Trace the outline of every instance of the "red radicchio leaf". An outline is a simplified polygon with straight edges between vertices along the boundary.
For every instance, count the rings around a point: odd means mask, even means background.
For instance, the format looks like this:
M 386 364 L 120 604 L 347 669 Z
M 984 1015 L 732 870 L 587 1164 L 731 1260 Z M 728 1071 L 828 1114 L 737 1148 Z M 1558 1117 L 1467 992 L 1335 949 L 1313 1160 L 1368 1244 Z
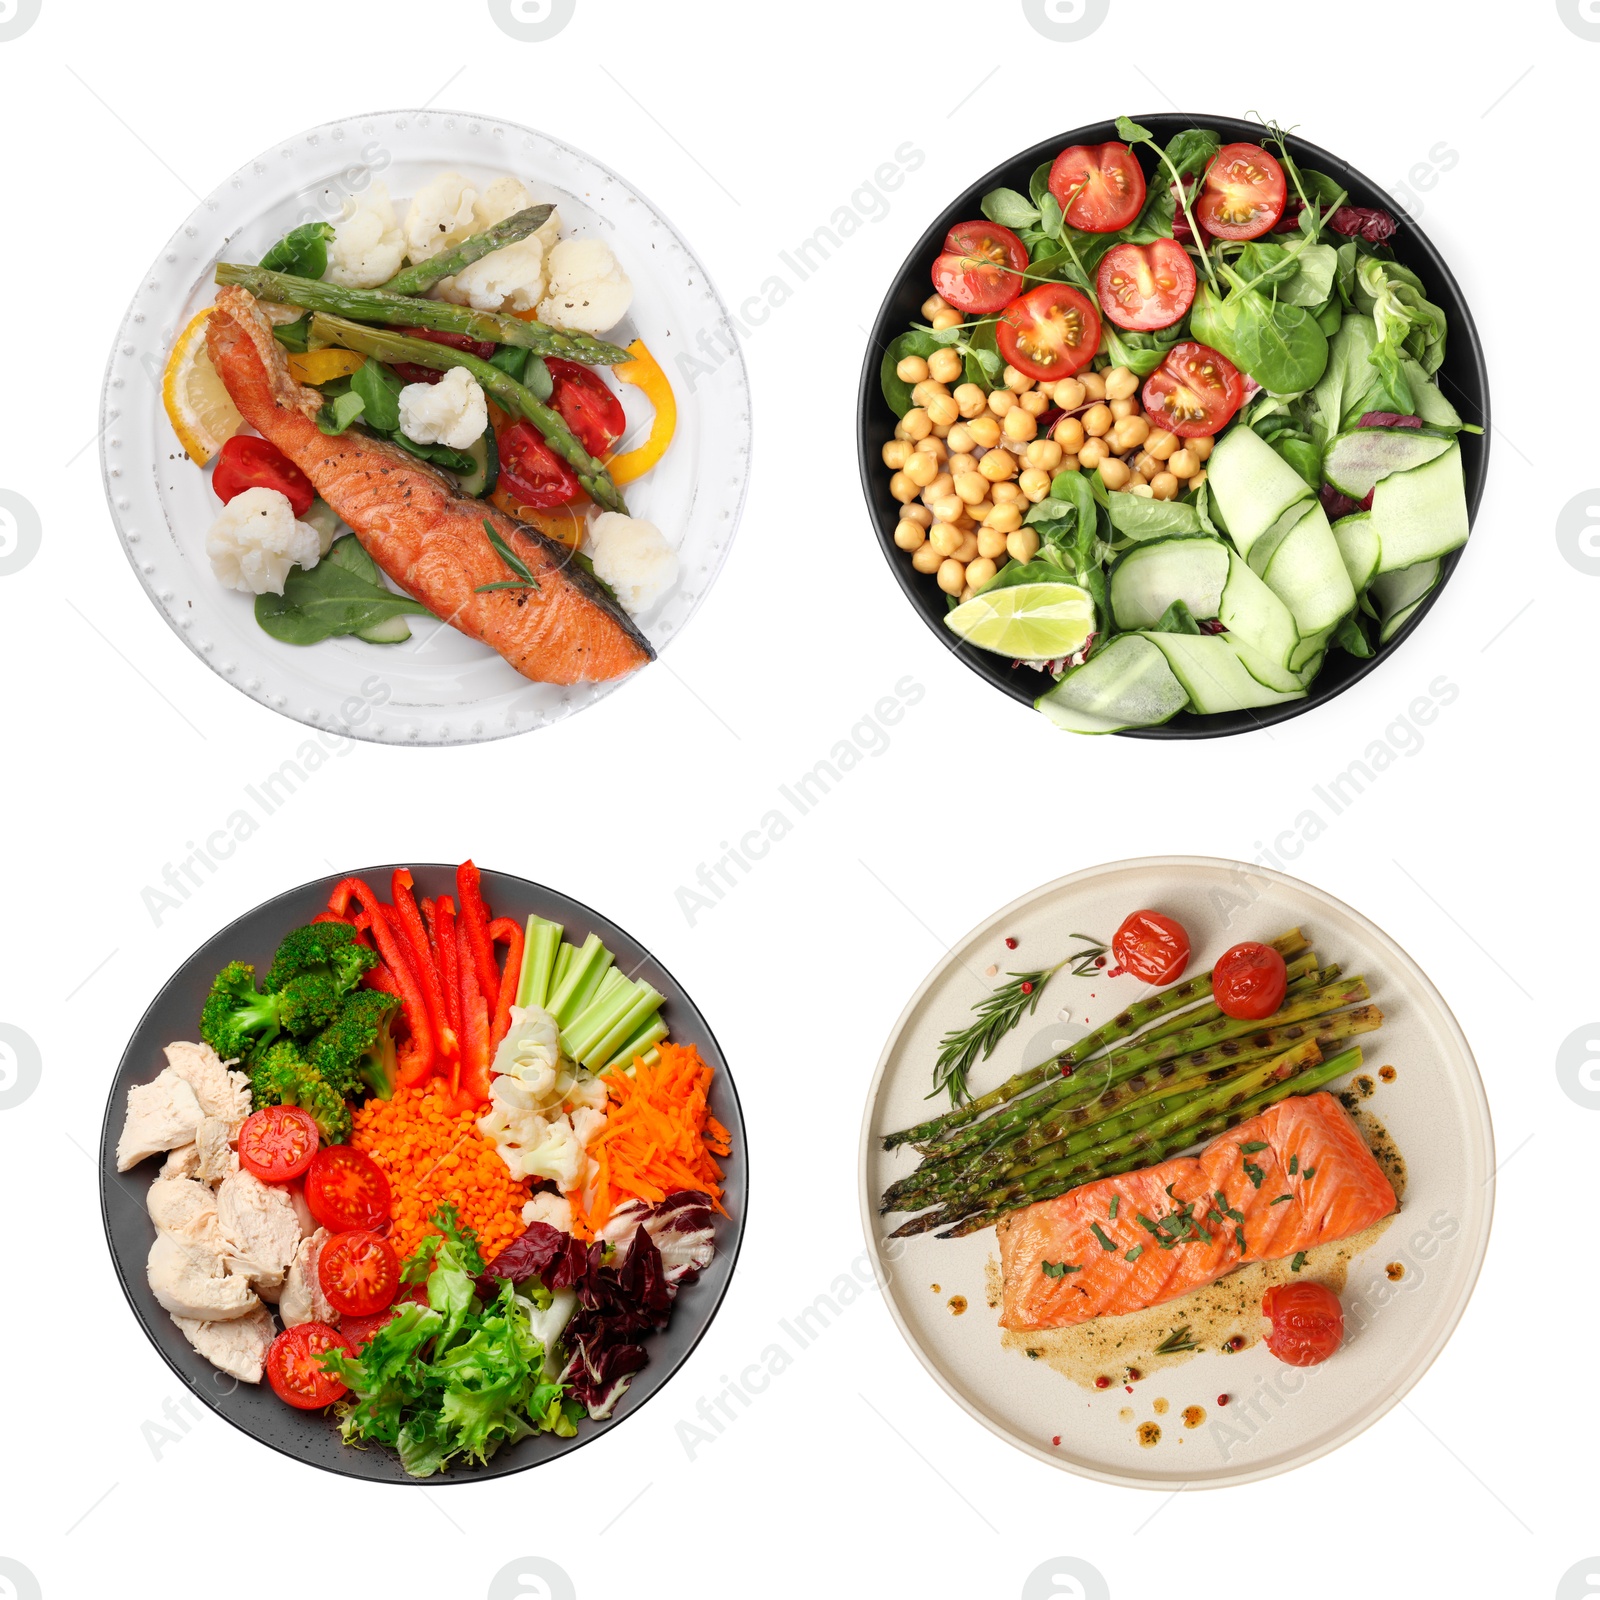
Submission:
M 1319 492 L 1320 498 L 1325 512 L 1330 521 L 1336 520 L 1351 514 L 1358 509 L 1357 501 L 1324 483 Z
M 1423 420 L 1420 416 L 1381 411 L 1364 413 L 1357 422 L 1357 428 L 1392 428 L 1419 429 L 1424 426 Z
M 1344 206 L 1336 209 L 1328 219 L 1329 226 L 1335 232 L 1348 237 L 1359 237 L 1373 244 L 1384 244 L 1397 232 L 1398 224 L 1393 215 L 1382 209 L 1351 206 Z

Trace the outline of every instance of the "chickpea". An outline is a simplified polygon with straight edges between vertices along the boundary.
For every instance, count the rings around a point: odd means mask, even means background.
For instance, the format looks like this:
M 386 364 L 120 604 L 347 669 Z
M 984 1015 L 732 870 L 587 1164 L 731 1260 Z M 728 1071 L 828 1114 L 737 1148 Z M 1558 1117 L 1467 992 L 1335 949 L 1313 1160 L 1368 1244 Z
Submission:
M 1129 369 L 1121 365 L 1107 369 L 1101 376 L 1104 386 L 1104 396 L 1109 400 L 1125 399 L 1134 395 L 1139 389 L 1139 378 Z
M 1130 492 L 1145 499 L 1153 498 L 1153 492 L 1149 484 L 1142 482 L 1132 484 Z
M 991 498 L 997 506 L 1016 502 L 1024 498 L 1016 484 L 1011 481 L 1002 481 L 993 484 L 991 491 Z
M 1208 475 L 1205 469 L 1201 469 L 1192 476 L 1188 481 L 1187 488 L 1191 491 L 1197 490 L 1206 480 Z
M 908 436 L 905 430 L 904 418 L 903 417 L 897 422 L 893 437 L 896 440 L 906 440 Z
M 938 437 L 936 433 L 916 443 L 914 452 L 928 454 L 937 462 L 942 463 L 947 460 L 949 453 L 945 440 Z
M 932 514 L 925 505 L 913 503 L 902 506 L 900 513 L 901 522 L 913 522 L 925 529 L 931 526 L 934 520 Z
M 1203 463 L 1208 460 L 1216 442 L 1213 436 L 1200 436 L 1186 441 L 1186 446 L 1196 457 L 1199 462 Z
M 1016 530 L 1008 535 L 1006 546 L 1007 552 L 1012 559 L 1024 563 L 1031 560 L 1037 553 L 1040 542 L 1039 537 L 1033 529 L 1024 527 Z
M 899 379 L 906 384 L 915 385 L 920 383 L 930 376 L 930 364 L 918 355 L 908 355 L 898 362 L 896 372 Z
M 986 414 L 969 420 L 967 430 L 975 445 L 986 450 L 994 448 L 1000 441 L 1000 424 L 998 419 L 991 415 Z
M 1084 404 L 1087 397 L 1086 386 L 1077 378 L 1066 378 L 1057 382 L 1051 394 L 1055 404 L 1065 411 L 1074 411 Z
M 972 451 L 974 444 L 969 430 L 964 423 L 959 422 L 952 426 L 946 442 L 952 455 L 967 454 Z
M 1132 464 L 1135 471 L 1147 480 L 1162 468 L 1162 464 L 1146 450 L 1141 450 L 1135 457 Z
M 964 538 L 964 534 L 951 523 L 941 522 L 934 525 L 928 540 L 941 557 L 951 557 L 960 548 Z
M 979 531 L 977 535 L 978 554 L 982 558 L 992 561 L 996 560 L 1006 551 L 1008 534 L 986 524 Z
M 953 558 L 964 566 L 978 557 L 978 544 L 976 532 L 969 531 L 964 534 L 962 543 L 955 553 Z
M 1003 536 L 1008 535 L 1023 525 L 1023 513 L 1015 501 L 1010 501 L 996 505 L 984 519 L 984 526 Z
M 1054 471 L 1059 465 L 1064 452 L 1060 443 L 1050 439 L 1036 439 L 1028 444 L 1024 456 L 1029 466 L 1035 467 L 1047 471 Z
M 938 501 L 948 498 L 953 492 L 953 480 L 948 472 L 941 472 L 923 491 L 921 497 L 923 505 L 931 509 Z
M 929 503 L 937 523 L 956 523 L 964 510 L 964 503 L 956 496 L 952 494 Z
M 997 570 L 996 560 L 981 556 L 968 564 L 966 576 L 968 585 L 974 588 L 979 587 L 994 577 Z
M 1070 417 L 1061 418 L 1054 429 L 1053 438 L 1067 454 L 1072 454 L 1081 449 L 1086 436 L 1082 420 L 1077 417 Z
M 1161 427 L 1155 427 L 1149 435 L 1145 447 L 1149 454 L 1157 460 L 1165 462 L 1182 447 L 1183 441 L 1175 434 Z
M 1080 467 L 1080 456 L 1076 454 L 1065 454 L 1059 466 L 1057 471 L 1078 471 Z
M 1089 438 L 1078 453 L 1078 459 L 1081 469 L 1085 471 L 1092 471 L 1099 467 L 1110 455 L 1110 449 L 1102 438 Z
M 911 395 L 913 406 L 925 408 L 929 400 L 936 396 L 949 393 L 944 384 L 927 379 L 914 386 Z
M 1051 484 L 1050 475 L 1038 469 L 1031 468 L 1024 471 L 1018 479 L 1018 484 L 1026 498 L 1036 504 L 1048 496 Z
M 926 530 L 917 522 L 903 520 L 897 526 L 894 535 L 894 541 L 901 550 L 909 552 L 919 549 L 927 540 Z
M 947 384 L 954 382 L 961 377 L 964 369 L 963 359 L 958 351 L 950 348 L 941 348 L 933 353 L 926 362 L 929 375 L 938 381 Z
M 944 559 L 929 541 L 912 553 L 911 564 L 915 570 L 926 575 L 936 573 Z
M 1102 482 L 1108 490 L 1121 490 L 1127 486 L 1132 476 L 1130 468 L 1121 460 L 1113 456 L 1102 462 L 1099 469 Z
M 932 423 L 925 410 L 919 407 L 909 410 L 901 420 L 900 426 L 904 431 L 904 437 L 913 441 L 917 441 L 928 436 L 932 429 Z
M 1120 420 L 1139 414 L 1140 409 L 1136 401 L 1125 398 L 1118 398 L 1108 402 L 1112 414 L 1115 419 Z
M 1042 416 L 1050 407 L 1049 397 L 1043 390 L 1033 389 L 1020 396 L 1018 404 L 1023 411 L 1036 418 Z
M 912 451 L 910 442 L 903 439 L 892 439 L 883 445 L 882 456 L 884 465 L 894 471 L 898 471 L 904 467 Z
M 1004 387 L 1016 396 L 1034 387 L 1034 379 L 1008 363 L 1003 369 L 1002 380 Z
M 1010 451 L 1001 449 L 992 449 L 987 452 L 979 462 L 979 473 L 992 483 L 997 484 L 1004 482 L 1016 476 L 1018 471 L 1017 461 Z
M 1090 406 L 1081 419 L 1084 432 L 1092 438 L 1104 437 L 1110 432 L 1114 419 L 1108 406 L 1102 403 Z
M 989 485 L 986 479 L 977 471 L 963 473 L 953 481 L 956 496 L 969 506 L 974 505 L 987 498 Z
M 948 434 L 950 428 L 950 424 L 934 424 L 931 429 L 932 436 L 942 441 Z
M 943 331 L 950 328 L 960 326 L 964 320 L 963 314 L 956 310 L 947 308 L 934 314 L 930 321 L 930 325 L 934 331 Z
M 994 508 L 992 501 L 987 497 L 982 501 L 968 506 L 967 511 L 968 516 L 974 524 L 981 526 L 985 521 Z M 989 487 L 986 480 L 985 487 Z
M 930 453 L 918 451 L 909 459 L 902 473 L 921 489 L 928 487 L 939 474 L 939 463 Z
M 1154 498 L 1161 500 L 1171 500 L 1179 493 L 1179 480 L 1169 471 L 1162 471 L 1150 480 L 1149 487 Z
M 977 384 L 963 383 L 954 388 L 953 395 L 957 402 L 962 417 L 968 419 L 981 415 L 987 410 L 987 395 Z
M 996 389 L 989 394 L 987 404 L 989 412 L 997 418 L 1003 418 L 1018 404 L 1016 395 L 1005 389 Z
M 897 471 L 890 479 L 890 492 L 895 499 L 903 504 L 915 499 L 919 492 L 918 485 L 903 471 Z
M 1190 480 L 1200 468 L 1199 460 L 1190 449 L 1183 448 L 1173 454 L 1168 460 L 1168 470 L 1179 480 Z
M 959 561 L 952 559 L 945 559 L 938 568 L 937 577 L 938 587 L 948 594 L 959 596 L 966 585 L 965 568 Z
M 1118 420 L 1111 433 L 1112 448 L 1119 454 L 1125 454 L 1144 445 L 1149 436 L 1149 425 L 1141 416 L 1129 416 Z
M 943 310 L 951 309 L 946 301 L 936 293 L 928 298 L 921 306 L 921 312 L 924 318 L 930 319 Z
M 967 472 L 977 472 L 978 458 L 970 453 L 950 454 L 945 467 L 951 474 L 953 479 Z
M 958 402 L 947 392 L 934 395 L 929 398 L 925 408 L 931 422 L 937 427 L 949 428 L 957 423 L 960 414 Z
M 1092 401 L 1102 401 L 1106 399 L 1106 385 L 1103 375 L 1092 370 L 1085 370 L 1076 375 L 1084 389 L 1086 398 Z
M 1003 423 L 1003 434 L 1006 439 L 1019 443 L 1025 443 L 1034 439 L 1037 433 L 1037 420 L 1019 406 L 1006 414 Z

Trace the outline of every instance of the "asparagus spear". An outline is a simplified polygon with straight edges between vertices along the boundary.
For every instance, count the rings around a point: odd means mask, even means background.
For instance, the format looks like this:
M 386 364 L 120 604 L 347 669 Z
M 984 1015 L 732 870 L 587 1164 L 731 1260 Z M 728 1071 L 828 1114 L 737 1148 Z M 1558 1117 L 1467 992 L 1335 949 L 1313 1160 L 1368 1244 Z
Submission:
M 554 451 L 574 469 L 583 488 L 606 509 L 626 513 L 626 503 L 601 462 L 591 456 L 558 413 L 537 399 L 526 387 L 499 368 L 467 352 L 424 340 L 318 313 L 313 318 L 310 331 L 312 339 L 356 351 L 387 363 L 408 362 L 443 370 L 462 365 L 506 411 L 525 417 L 539 430 Z
M 451 250 L 443 252 L 424 262 L 409 265 L 379 287 L 384 292 L 396 295 L 420 296 L 443 278 L 454 275 L 487 254 L 523 239 L 535 232 L 547 222 L 554 209 L 551 204 L 541 204 L 512 214 L 482 233 L 469 238 Z
M 1139 1032 L 1153 1021 L 1177 1011 L 1211 993 L 1212 973 L 1207 971 L 1131 1005 L 1056 1058 L 1011 1077 L 996 1088 L 917 1126 L 886 1136 L 882 1147 L 889 1150 L 907 1142 L 922 1144 L 976 1120 L 986 1112 L 1043 1083 L 1068 1066 L 1074 1066 L 1090 1058 L 1110 1044 Z M 1307 949 L 1307 941 L 1297 928 L 1269 942 L 1287 958 Z
M 1286 964 L 1286 996 L 1323 984 L 1331 983 L 1340 976 L 1342 969 L 1337 963 L 1322 970 L 1318 978 L 1314 955 L 1310 961 L 1310 975 L 1314 981 L 1308 983 L 1303 975 L 1309 970 L 1301 964 L 1307 959 L 1302 956 Z M 1141 1035 L 1145 1039 L 1164 1036 L 1189 1022 L 1209 1020 L 1224 1013 L 1214 1001 L 1184 1013 L 1180 1017 L 1165 1019 Z
M 554 355 L 594 365 L 615 365 L 632 359 L 628 351 L 583 333 L 557 330 L 540 323 L 498 313 L 485 312 L 439 300 L 409 298 L 379 290 L 354 289 L 247 265 L 220 263 L 215 270 L 216 283 L 241 287 L 258 299 L 346 317 L 352 321 L 418 327 L 531 350 L 538 355 Z

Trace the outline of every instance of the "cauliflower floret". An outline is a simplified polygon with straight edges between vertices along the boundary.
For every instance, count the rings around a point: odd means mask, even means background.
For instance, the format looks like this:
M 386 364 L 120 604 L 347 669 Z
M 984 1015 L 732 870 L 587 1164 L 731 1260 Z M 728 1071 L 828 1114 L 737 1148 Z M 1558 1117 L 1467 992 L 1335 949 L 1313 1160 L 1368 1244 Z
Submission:
M 545 295 L 547 285 L 544 248 L 536 234 L 491 252 L 437 285 L 437 297 L 483 311 L 525 311 L 535 309 Z
M 386 282 L 399 271 L 405 259 L 406 241 L 384 183 L 377 181 L 364 198 L 347 197 L 328 252 L 327 281 L 347 287 L 371 288 Z
M 680 559 L 657 527 L 648 521 L 609 512 L 601 514 L 588 529 L 588 550 L 596 574 L 613 589 L 628 612 L 638 615 L 650 609 L 660 596 L 677 581 Z
M 601 1111 L 584 1107 L 579 1107 L 570 1113 L 570 1121 L 576 1137 L 581 1145 L 587 1148 L 606 1125 L 607 1118 Z
M 548 259 L 549 291 L 539 308 L 539 320 L 549 325 L 599 335 L 608 332 L 626 315 L 633 297 L 633 287 L 607 243 L 597 239 L 565 239 L 554 245 Z
M 510 1008 L 511 1025 L 498 1047 L 492 1066 L 491 1099 L 516 1110 L 541 1110 L 558 1106 L 572 1080 L 571 1068 L 563 1068 L 558 1025 L 548 1012 L 539 1007 Z
M 543 1190 L 525 1204 L 521 1216 L 525 1225 L 542 1222 L 563 1232 L 571 1233 L 573 1224 L 571 1203 L 562 1196 Z
M 414 263 L 423 262 L 463 241 L 476 231 L 474 207 L 479 198 L 479 189 L 458 173 L 451 171 L 441 174 L 419 190 L 412 198 L 405 221 L 405 238 L 410 259 Z
M 576 1080 L 565 1096 L 562 1109 L 570 1112 L 580 1107 L 604 1112 L 607 1102 L 607 1091 L 605 1082 L 599 1077 L 584 1075 Z
M 514 1178 L 549 1178 L 567 1192 L 578 1188 L 588 1169 L 588 1160 L 570 1120 L 562 1115 L 548 1121 L 536 1112 L 511 1110 L 496 1103 L 478 1123 L 479 1130 L 495 1141 L 499 1154 Z
M 487 425 L 487 406 L 483 389 L 465 367 L 452 367 L 438 384 L 417 383 L 404 386 L 399 395 L 400 430 L 419 444 L 443 444 L 453 449 L 465 449 L 481 438 Z
M 528 208 L 533 202 L 522 182 L 513 176 L 503 176 L 492 181 L 477 196 L 473 205 L 473 233 L 483 233 L 494 225 L 517 212 Z
M 278 490 L 253 486 L 233 498 L 222 510 L 207 535 L 206 548 L 215 576 L 225 587 L 253 594 L 282 594 L 292 566 L 316 567 L 322 551 L 318 528 L 296 519 L 289 499 Z

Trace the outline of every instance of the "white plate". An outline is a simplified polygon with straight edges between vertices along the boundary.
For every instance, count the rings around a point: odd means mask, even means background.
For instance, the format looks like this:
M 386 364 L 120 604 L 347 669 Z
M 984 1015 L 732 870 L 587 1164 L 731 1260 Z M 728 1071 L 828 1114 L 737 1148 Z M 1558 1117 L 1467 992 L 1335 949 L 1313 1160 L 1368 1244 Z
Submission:
M 443 111 L 397 111 L 350 118 L 301 133 L 258 157 L 217 188 L 177 232 L 139 286 L 112 350 L 102 402 L 102 464 L 110 509 L 128 556 L 151 598 L 181 638 L 215 671 L 262 704 L 311 725 L 387 743 L 458 744 L 492 739 L 547 725 L 598 699 L 615 684 L 563 687 L 529 683 L 492 651 L 431 618 L 411 618 L 412 640 L 388 648 L 340 638 L 304 648 L 277 643 L 255 625 L 252 597 L 223 589 L 211 573 L 203 542 L 219 508 L 206 472 L 188 462 L 166 418 L 159 387 L 173 338 L 214 297 L 213 268 L 221 259 L 255 261 L 290 228 L 308 220 L 336 219 L 343 200 L 381 179 L 397 202 L 448 168 L 485 181 L 509 172 L 522 180 L 535 200 L 557 202 L 566 234 L 607 239 L 636 287 L 631 315 L 608 337 L 621 345 L 642 337 L 673 383 L 678 405 L 678 432 L 664 461 L 627 490 L 631 513 L 655 522 L 680 551 L 681 579 L 639 624 L 659 651 L 683 627 L 714 581 L 734 535 L 747 483 L 751 424 L 746 370 L 722 302 L 690 248 L 658 210 L 616 173 L 553 138 L 514 124 Z M 631 427 L 649 415 L 648 401 L 621 385 Z
M 962 940 L 923 983 L 897 1024 L 870 1088 L 860 1154 L 861 1200 L 867 1235 L 894 1319 L 925 1366 L 956 1403 L 999 1435 L 1041 1461 L 1107 1482 L 1144 1488 L 1213 1487 L 1279 1474 L 1336 1448 L 1395 1406 L 1437 1356 L 1464 1312 L 1487 1246 L 1492 1210 L 1493 1142 L 1487 1104 L 1468 1043 L 1435 987 L 1396 943 L 1355 911 L 1316 888 L 1267 869 L 1208 858 L 1166 857 L 1099 866 L 1056 881 L 1006 908 Z M 1194 943 L 1190 972 L 1204 971 L 1231 944 L 1301 926 L 1322 961 L 1365 976 L 1386 1020 L 1379 1031 L 1359 1038 L 1369 1075 L 1390 1063 L 1398 1072 L 1361 1105 L 1385 1126 L 1408 1169 L 1402 1209 L 1376 1241 L 1350 1262 L 1344 1291 L 1347 1341 L 1335 1358 L 1315 1369 L 1287 1368 L 1256 1343 L 1233 1355 L 1213 1349 L 1157 1367 L 1132 1387 L 1096 1391 L 1001 1343 L 998 1314 L 987 1305 L 987 1261 L 996 1254 L 993 1229 L 959 1240 L 886 1237 L 903 1218 L 877 1215 L 877 1196 L 917 1160 L 909 1147 L 883 1152 L 881 1137 L 924 1119 L 947 1101 L 925 1101 L 939 1038 L 969 1020 L 971 1004 L 996 982 L 984 969 L 1029 970 L 1051 965 L 1075 947 L 1075 931 L 1108 939 L 1125 915 L 1143 906 L 1162 910 L 1182 921 Z M 975 1094 L 1044 1059 L 1145 992 L 1131 977 L 1078 979 L 1066 968 L 1050 981 L 1037 1016 L 1025 1019 L 972 1077 Z M 1147 1420 L 1161 1427 L 1160 1443 L 1144 1448 L 1136 1431 Z M 1198 1427 L 1186 1428 L 1181 1413 L 1195 1403 L 1207 1414 Z M 967 1297 L 967 1311 L 953 1315 L 948 1302 L 955 1293 Z M 1386 1270 L 1395 1261 L 1405 1269 L 1397 1283 Z M 1171 1323 L 1182 1322 L 1182 1302 L 1173 1302 Z

